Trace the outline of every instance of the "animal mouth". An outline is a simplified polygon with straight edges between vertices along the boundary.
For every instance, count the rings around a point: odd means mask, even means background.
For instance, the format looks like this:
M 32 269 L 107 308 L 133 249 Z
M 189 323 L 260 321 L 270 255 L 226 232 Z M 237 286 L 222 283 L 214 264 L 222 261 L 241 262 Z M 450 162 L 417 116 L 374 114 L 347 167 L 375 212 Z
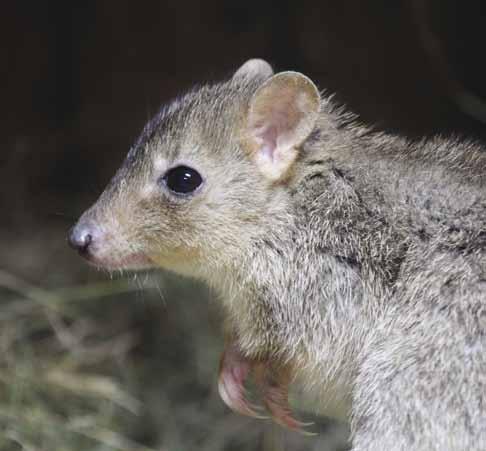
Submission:
M 135 250 L 131 250 L 127 243 L 121 242 L 113 239 L 111 234 L 106 232 L 104 228 L 91 221 L 86 221 L 77 224 L 71 231 L 68 237 L 68 243 L 82 257 L 90 264 L 100 269 L 105 269 L 109 271 L 120 270 L 134 270 L 150 268 L 154 266 L 154 262 L 145 253 Z M 119 250 L 127 249 L 123 252 Z
M 152 268 L 154 265 L 153 261 L 144 254 L 132 254 L 118 258 L 98 257 L 92 254 L 82 255 L 88 262 L 91 265 L 99 269 L 104 269 L 109 271 L 124 270 L 139 270 Z

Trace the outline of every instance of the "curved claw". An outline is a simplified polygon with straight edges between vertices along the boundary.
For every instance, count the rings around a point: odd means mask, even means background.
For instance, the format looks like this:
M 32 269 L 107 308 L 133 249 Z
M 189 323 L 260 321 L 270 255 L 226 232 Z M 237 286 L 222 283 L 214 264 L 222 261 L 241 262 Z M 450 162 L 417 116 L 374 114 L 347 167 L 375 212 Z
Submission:
M 260 419 L 267 418 L 260 413 L 261 408 L 249 402 L 246 395 L 245 383 L 253 371 L 256 384 L 260 391 L 263 403 L 273 420 L 285 428 L 307 435 L 316 435 L 304 429 L 314 423 L 304 423 L 295 419 L 288 403 L 288 391 L 291 380 L 290 372 L 285 368 L 276 368 L 268 361 L 257 361 L 246 358 L 233 342 L 225 350 L 221 358 L 218 385 L 219 394 L 227 406 L 235 412 L 251 417 Z
M 249 402 L 246 395 L 245 383 L 253 367 L 253 363 L 241 355 L 237 350 L 232 347 L 228 347 L 225 351 L 221 359 L 218 386 L 218 390 L 221 398 L 229 408 L 238 413 L 251 417 L 261 419 L 266 417 L 257 412 L 261 409 Z
M 274 373 L 267 367 L 262 366 L 255 372 L 262 394 L 263 402 L 271 415 L 273 421 L 288 429 L 298 432 L 305 435 L 315 435 L 315 433 L 303 429 L 310 426 L 314 423 L 304 423 L 294 418 L 293 414 L 288 402 L 288 392 L 290 381 L 289 374 L 284 370 L 278 371 Z

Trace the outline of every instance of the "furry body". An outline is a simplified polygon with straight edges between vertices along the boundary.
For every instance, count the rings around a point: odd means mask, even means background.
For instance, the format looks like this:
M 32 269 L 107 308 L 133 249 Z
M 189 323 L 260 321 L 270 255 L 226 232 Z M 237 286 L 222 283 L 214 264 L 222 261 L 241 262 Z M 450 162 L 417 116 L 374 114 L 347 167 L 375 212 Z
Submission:
M 257 73 L 195 90 L 160 112 L 147 126 L 111 185 L 79 222 L 97 222 L 107 232 L 105 242 L 96 249 L 96 264 L 108 267 L 121 266 L 134 255 L 147 257 L 147 262 L 204 280 L 217 290 L 227 319 L 226 329 L 246 357 L 288 369 L 312 396 L 318 396 L 322 413 L 350 419 L 354 451 L 377 450 L 486 450 L 486 201 L 486 157 L 478 144 L 443 138 L 413 142 L 364 128 L 326 98 L 321 101 L 317 120 L 304 140 L 292 148 L 299 154 L 279 180 L 263 177 L 248 154 L 254 147 L 247 145 L 246 117 L 249 102 L 267 77 Z M 168 167 L 182 163 L 196 167 L 205 177 L 205 185 L 197 195 L 184 199 L 161 193 L 156 182 Z
M 308 388 L 321 396 L 324 412 L 340 415 L 345 411 L 352 417 L 356 449 L 380 449 L 469 450 L 486 448 L 486 414 L 483 402 L 486 391 L 485 291 L 486 285 L 486 234 L 484 156 L 472 145 L 440 139 L 412 144 L 396 138 L 371 133 L 361 136 L 359 128 L 339 129 L 340 119 L 332 110 L 324 114 L 326 125 L 335 123 L 335 135 L 328 139 L 324 134 L 304 148 L 298 174 L 287 192 L 288 209 L 279 227 L 272 222 L 267 233 L 248 256 L 242 274 L 229 273 L 230 284 L 222 284 L 221 290 L 241 346 L 248 354 L 269 352 L 292 364 L 298 376 Z

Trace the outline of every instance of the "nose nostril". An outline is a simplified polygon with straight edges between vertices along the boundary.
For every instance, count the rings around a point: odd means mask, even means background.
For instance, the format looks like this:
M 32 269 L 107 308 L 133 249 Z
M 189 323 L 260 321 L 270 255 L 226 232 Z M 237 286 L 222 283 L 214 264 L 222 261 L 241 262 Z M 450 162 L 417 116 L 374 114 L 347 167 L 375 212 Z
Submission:
M 91 244 L 92 240 L 92 235 L 88 233 L 88 234 L 85 235 L 84 240 L 84 248 L 86 248 Z
M 90 245 L 92 241 L 92 237 L 90 234 L 86 234 L 81 237 L 81 238 L 77 246 L 77 249 L 80 254 L 86 254 Z
M 88 251 L 88 249 L 93 240 L 92 234 L 85 230 L 74 228 L 69 235 L 68 240 L 69 245 L 75 250 L 82 254 L 86 254 Z

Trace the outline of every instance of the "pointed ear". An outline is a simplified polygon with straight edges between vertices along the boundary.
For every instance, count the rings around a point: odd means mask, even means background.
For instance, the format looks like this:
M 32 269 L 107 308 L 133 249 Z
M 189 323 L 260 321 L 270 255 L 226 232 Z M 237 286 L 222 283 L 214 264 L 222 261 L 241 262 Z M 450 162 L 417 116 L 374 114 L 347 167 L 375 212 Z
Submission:
M 270 77 L 274 74 L 273 70 L 269 63 L 262 59 L 251 59 L 246 62 L 237 70 L 233 76 L 233 80 L 248 78 L 254 78 L 258 77 L 264 80 L 268 79 Z
M 263 174 L 272 181 L 283 179 L 298 156 L 298 148 L 313 130 L 320 111 L 320 95 L 315 85 L 308 77 L 296 72 L 284 72 L 276 75 L 265 82 L 255 93 L 250 102 L 246 120 L 246 138 L 252 157 Z

